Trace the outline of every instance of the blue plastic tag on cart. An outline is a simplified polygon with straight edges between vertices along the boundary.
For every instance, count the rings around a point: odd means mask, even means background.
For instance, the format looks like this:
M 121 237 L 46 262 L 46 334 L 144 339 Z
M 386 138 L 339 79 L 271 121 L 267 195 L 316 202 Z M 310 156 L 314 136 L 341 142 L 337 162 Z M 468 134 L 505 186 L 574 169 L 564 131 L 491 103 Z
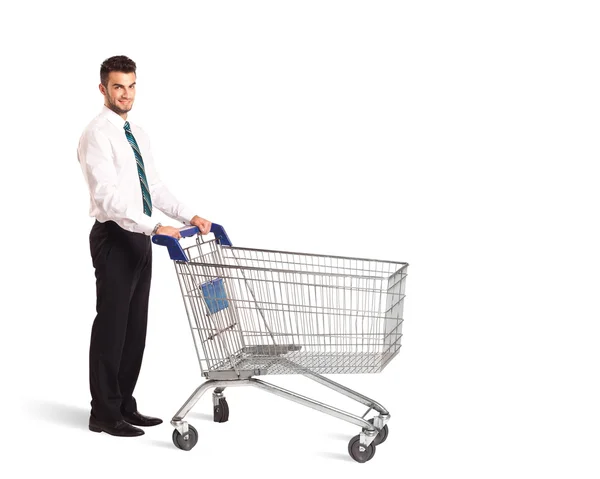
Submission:
M 211 314 L 213 314 L 228 307 L 227 298 L 222 278 L 217 278 L 217 279 L 203 283 L 201 287 L 206 304 Z

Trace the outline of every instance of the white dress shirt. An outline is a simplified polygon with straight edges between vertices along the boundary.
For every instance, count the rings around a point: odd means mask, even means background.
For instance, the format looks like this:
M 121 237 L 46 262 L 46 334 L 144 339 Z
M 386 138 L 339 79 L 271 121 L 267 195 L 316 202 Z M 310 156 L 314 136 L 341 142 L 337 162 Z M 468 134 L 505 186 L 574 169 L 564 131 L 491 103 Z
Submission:
M 84 131 L 80 139 L 78 149 L 78 159 L 90 192 L 90 216 L 96 218 L 99 222 L 114 221 L 126 230 L 150 235 L 158 222 L 144 213 L 141 189 L 134 152 L 126 137 L 124 128 L 125 120 L 104 105 L 100 114 L 91 121 Z M 188 225 L 195 214 L 175 198 L 160 179 L 155 168 L 148 136 L 142 129 L 130 122 L 131 131 L 139 147 L 142 157 L 150 191 L 153 208 L 157 208 L 166 215 Z

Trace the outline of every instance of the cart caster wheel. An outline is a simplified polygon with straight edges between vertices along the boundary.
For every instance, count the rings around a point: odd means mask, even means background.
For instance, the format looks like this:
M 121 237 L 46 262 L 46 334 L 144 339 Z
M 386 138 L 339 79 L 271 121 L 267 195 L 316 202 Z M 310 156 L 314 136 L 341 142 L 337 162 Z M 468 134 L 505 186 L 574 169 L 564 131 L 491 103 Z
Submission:
M 177 448 L 187 451 L 191 450 L 196 444 L 198 440 L 198 434 L 196 430 L 192 425 L 188 425 L 188 435 L 187 440 L 176 428 L 173 432 L 173 437 L 172 435 L 173 442 Z
M 376 437 L 372 444 L 376 446 L 385 442 L 388 436 L 389 430 L 387 423 L 380 431 Z M 372 418 L 368 421 L 372 424 L 374 423 L 374 419 Z
M 373 442 L 366 448 L 360 444 L 360 434 L 351 439 L 348 446 L 348 450 L 351 457 L 356 461 L 360 463 L 364 463 L 372 459 L 375 453 L 376 449 L 374 442 Z
M 218 406 L 214 406 L 214 422 L 221 423 L 227 422 L 229 417 L 229 411 L 228 404 L 225 398 L 220 398 Z

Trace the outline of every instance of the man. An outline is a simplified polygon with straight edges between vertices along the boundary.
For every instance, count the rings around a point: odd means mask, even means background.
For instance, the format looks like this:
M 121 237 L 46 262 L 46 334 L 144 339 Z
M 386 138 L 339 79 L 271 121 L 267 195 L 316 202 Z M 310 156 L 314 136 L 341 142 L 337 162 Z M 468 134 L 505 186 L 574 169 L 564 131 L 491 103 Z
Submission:
M 157 209 L 181 223 L 196 225 L 202 234 L 210 232 L 211 222 L 200 217 L 176 199 L 161 181 L 155 169 L 148 137 L 141 128 L 127 121 L 128 112 L 132 109 L 135 97 L 136 75 L 136 63 L 124 56 L 116 56 L 107 59 L 101 64 L 99 89 L 104 97 L 103 109 L 84 130 L 78 146 L 78 157 L 90 194 L 90 216 L 97 218 L 90 233 L 90 249 L 96 278 L 97 314 L 92 327 L 89 356 L 89 374 L 91 401 L 90 430 L 118 436 L 139 436 L 145 432 L 136 426 L 151 426 L 160 424 L 163 420 L 139 414 L 133 393 L 140 371 L 145 344 L 152 261 L 151 235 L 160 234 L 180 238 L 179 230 L 171 226 L 163 226 L 152 219 L 152 212 Z

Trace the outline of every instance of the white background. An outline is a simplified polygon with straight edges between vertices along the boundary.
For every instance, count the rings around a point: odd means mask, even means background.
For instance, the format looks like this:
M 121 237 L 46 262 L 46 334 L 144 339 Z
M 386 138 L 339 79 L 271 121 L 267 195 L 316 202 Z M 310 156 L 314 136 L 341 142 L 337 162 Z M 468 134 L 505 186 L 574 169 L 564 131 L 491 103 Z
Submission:
M 600 85 L 598 10 L 594 1 L 276 1 L 170 2 L 4 2 L 0 10 L 1 63 L 2 252 L 1 477 L 208 477 L 212 475 L 271 477 L 339 477 L 464 478 L 599 477 L 598 367 L 600 363 L 598 184 Z M 141 411 L 166 420 L 139 439 L 117 438 L 87 431 L 89 404 L 87 357 L 95 304 L 94 276 L 89 253 L 88 196 L 75 154 L 82 128 L 100 111 L 99 65 L 107 56 L 126 54 L 138 63 L 138 94 L 131 118 L 149 131 L 163 180 L 199 214 L 224 225 L 235 245 L 405 261 L 409 263 L 402 351 L 382 374 L 333 377 L 383 403 L 392 413 L 389 438 L 367 465 L 353 462 L 345 450 L 357 427 L 253 389 L 229 389 L 230 422 L 211 423 L 211 395 L 204 396 L 188 419 L 201 432 L 198 447 L 187 453 L 172 446 L 169 420 L 201 380 L 175 273 L 165 251 L 156 246 L 147 349 L 136 393 Z M 264 378 L 362 415 L 362 408 L 319 388 L 300 376 Z

